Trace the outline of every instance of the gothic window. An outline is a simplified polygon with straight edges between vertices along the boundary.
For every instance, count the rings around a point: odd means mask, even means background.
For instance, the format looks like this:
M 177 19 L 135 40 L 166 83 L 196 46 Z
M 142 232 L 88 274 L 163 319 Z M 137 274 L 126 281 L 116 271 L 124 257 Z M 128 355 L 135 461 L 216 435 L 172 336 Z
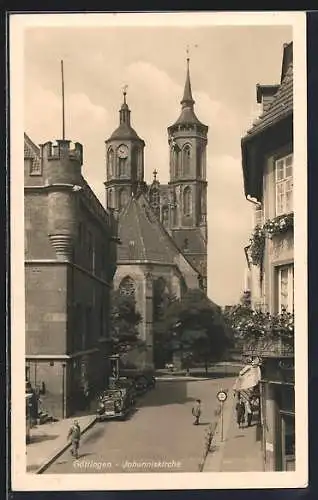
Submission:
M 128 195 L 126 189 L 121 189 L 119 193 L 119 209 L 123 208 L 126 204 L 128 200 Z
M 202 159 L 203 161 L 202 155 L 202 151 L 200 146 L 198 146 L 197 149 L 197 159 L 196 167 L 197 165 L 196 174 L 197 178 L 201 178 L 202 176 Z
M 162 212 L 162 221 L 163 225 L 167 225 L 169 220 L 169 218 L 168 207 L 163 207 Z
M 191 214 L 192 208 L 192 200 L 191 189 L 190 187 L 186 187 L 184 190 L 183 195 L 183 211 L 184 215 L 188 216 Z
M 185 176 L 190 174 L 190 158 L 191 152 L 190 147 L 189 145 L 185 145 L 182 152 L 182 159 L 183 175 Z
M 108 192 L 108 208 L 113 208 L 113 191 L 111 188 Z
M 129 276 L 125 277 L 125 279 L 124 277 L 119 286 L 119 293 L 122 295 L 130 296 L 134 297 L 135 295 L 135 283 L 133 279 Z
M 108 151 L 108 156 L 107 160 L 108 164 L 108 173 L 109 177 L 112 177 L 114 174 L 114 152 L 112 148 L 111 147 Z
M 180 175 L 180 156 L 179 152 L 176 147 L 175 147 L 173 151 L 173 160 L 175 173 L 175 177 L 178 178 Z
M 126 158 L 119 158 L 119 177 L 125 177 L 127 174 L 127 165 Z

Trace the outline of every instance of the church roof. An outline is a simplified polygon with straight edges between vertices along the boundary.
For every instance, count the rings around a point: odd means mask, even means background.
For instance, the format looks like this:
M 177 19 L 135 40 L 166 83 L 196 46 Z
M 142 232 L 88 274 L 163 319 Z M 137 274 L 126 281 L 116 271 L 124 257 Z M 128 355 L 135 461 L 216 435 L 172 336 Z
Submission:
M 123 140 L 136 139 L 140 141 L 142 140 L 131 126 L 125 123 L 121 123 L 118 128 L 114 131 L 110 137 L 111 140 L 118 139 Z
M 179 267 L 185 265 L 191 268 L 193 276 L 198 276 L 198 272 L 192 264 L 180 249 L 153 212 L 145 196 L 141 193 L 138 197 L 132 197 L 127 205 L 119 216 L 118 231 L 118 235 L 122 244 L 118 246 L 117 252 L 119 265 L 122 261 L 134 261 L 176 265 Z M 179 260 L 183 260 L 184 264 Z
M 130 116 L 131 112 L 126 101 L 126 89 L 123 93 L 124 100 L 119 111 L 120 123 L 116 130 L 112 134 L 109 140 L 138 140 L 143 142 L 136 132 L 132 127 L 130 121 Z
M 127 205 L 124 209 L 119 218 L 118 235 L 122 243 L 118 248 L 118 261 L 125 261 L 129 260 L 134 261 L 150 261 L 154 262 L 174 264 L 175 251 L 173 251 L 169 235 L 163 231 L 160 223 L 152 211 L 145 197 L 142 194 L 137 197 L 132 197 Z
M 188 244 L 189 251 L 192 255 L 192 253 L 196 253 L 200 254 L 205 253 L 206 249 L 205 244 L 203 237 L 199 228 L 195 228 L 192 230 L 188 228 L 186 229 L 178 229 L 172 231 L 174 240 L 181 251 L 184 245 L 184 241 L 187 240 Z

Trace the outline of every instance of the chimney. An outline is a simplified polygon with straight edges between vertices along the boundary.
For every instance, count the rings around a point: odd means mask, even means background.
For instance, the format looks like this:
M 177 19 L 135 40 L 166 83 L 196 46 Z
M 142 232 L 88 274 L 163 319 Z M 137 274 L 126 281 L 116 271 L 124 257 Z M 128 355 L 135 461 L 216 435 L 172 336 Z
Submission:
M 273 99 L 279 88 L 279 85 L 265 85 L 257 84 L 256 87 L 257 98 L 257 102 L 258 104 L 262 104 L 262 111 L 263 113 L 267 111 Z

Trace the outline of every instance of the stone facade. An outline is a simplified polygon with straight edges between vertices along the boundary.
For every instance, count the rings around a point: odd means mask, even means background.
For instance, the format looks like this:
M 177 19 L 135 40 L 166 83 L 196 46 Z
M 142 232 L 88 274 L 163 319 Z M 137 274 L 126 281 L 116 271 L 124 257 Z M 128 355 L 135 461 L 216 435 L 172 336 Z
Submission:
M 26 304 L 26 359 L 27 375 L 33 386 L 46 389 L 41 397 L 46 410 L 57 417 L 68 416 L 80 408 L 83 391 L 88 388 L 90 394 L 105 384 L 108 374 L 107 347 L 108 339 L 109 295 L 116 266 L 116 246 L 114 239 L 116 228 L 112 215 L 103 208 L 81 174 L 82 158 L 82 148 L 80 144 L 71 145 L 70 141 L 59 141 L 55 144 L 47 143 L 39 148 L 25 134 L 25 282 Z

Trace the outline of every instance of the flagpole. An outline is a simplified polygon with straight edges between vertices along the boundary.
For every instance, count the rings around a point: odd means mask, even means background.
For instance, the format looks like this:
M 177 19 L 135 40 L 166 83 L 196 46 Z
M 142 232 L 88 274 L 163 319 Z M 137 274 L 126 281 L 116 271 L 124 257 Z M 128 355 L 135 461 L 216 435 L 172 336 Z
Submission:
M 61 73 L 62 91 L 62 137 L 64 141 L 65 139 L 65 108 L 64 89 L 64 73 L 63 60 L 61 60 Z

